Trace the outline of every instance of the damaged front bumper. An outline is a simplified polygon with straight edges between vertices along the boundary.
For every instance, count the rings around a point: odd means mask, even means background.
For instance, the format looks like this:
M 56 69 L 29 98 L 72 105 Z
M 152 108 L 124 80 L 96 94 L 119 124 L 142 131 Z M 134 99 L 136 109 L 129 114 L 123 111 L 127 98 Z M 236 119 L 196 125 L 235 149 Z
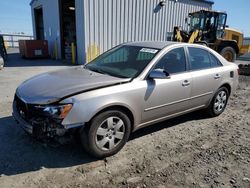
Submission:
M 21 126 L 26 132 L 37 138 L 50 138 L 58 136 L 63 136 L 68 132 L 74 128 L 76 128 L 81 126 L 84 124 L 71 125 L 63 126 L 61 123 L 63 119 L 57 119 L 47 115 L 48 114 L 41 114 L 41 109 L 37 108 L 36 107 L 35 105 L 31 105 L 26 103 L 18 97 L 16 95 L 13 104 L 13 112 L 12 114 L 14 118 Z
M 13 112 L 12 114 L 17 123 L 20 124 L 21 128 L 28 133 L 37 138 L 42 138 L 49 137 L 51 138 L 57 136 L 63 136 L 67 131 L 62 125 L 58 124 L 57 124 L 48 118 L 44 117 L 33 117 L 29 119 L 28 119 L 23 111 L 19 109 L 17 109 L 16 102 L 13 102 Z

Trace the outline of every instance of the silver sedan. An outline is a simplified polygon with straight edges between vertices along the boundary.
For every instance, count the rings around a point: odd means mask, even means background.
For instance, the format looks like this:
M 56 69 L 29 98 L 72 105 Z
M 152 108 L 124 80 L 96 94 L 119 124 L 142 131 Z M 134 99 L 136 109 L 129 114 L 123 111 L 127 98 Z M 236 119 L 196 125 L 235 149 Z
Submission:
M 124 146 L 129 137 L 130 133 L 143 127 L 203 108 L 211 116 L 218 116 L 224 111 L 229 97 L 236 89 L 238 82 L 238 68 L 235 64 L 227 62 L 224 58 L 214 51 L 201 45 L 167 42 L 133 42 L 120 45 L 104 53 L 86 65 L 38 75 L 24 82 L 17 88 L 13 105 L 13 115 L 25 130 L 37 138 L 47 138 L 71 135 L 75 132 L 79 133 L 84 148 L 95 157 L 102 158 L 115 154 Z

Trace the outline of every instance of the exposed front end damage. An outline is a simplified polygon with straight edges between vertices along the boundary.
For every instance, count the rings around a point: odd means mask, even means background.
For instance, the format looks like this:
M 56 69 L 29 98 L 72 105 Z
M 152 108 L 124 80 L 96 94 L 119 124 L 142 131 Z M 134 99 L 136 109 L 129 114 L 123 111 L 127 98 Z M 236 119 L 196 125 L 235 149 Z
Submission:
M 19 123 L 24 130 L 36 138 L 40 139 L 47 138 L 53 138 L 59 136 L 64 136 L 71 131 L 69 130 L 71 129 L 66 129 L 62 124 L 63 119 L 64 119 L 67 114 L 68 110 L 69 112 L 73 104 L 56 105 L 58 106 L 52 105 L 48 106 L 48 105 L 44 106 L 32 104 L 29 104 L 24 101 L 19 97 L 16 94 L 15 97 L 13 104 L 13 116 L 15 120 Z

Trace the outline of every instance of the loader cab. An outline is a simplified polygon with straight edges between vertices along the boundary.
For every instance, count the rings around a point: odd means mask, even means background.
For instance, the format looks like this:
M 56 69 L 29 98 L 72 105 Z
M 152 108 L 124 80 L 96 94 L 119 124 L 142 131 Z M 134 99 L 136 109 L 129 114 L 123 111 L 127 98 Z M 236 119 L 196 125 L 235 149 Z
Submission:
M 226 26 L 226 22 L 227 14 L 224 12 L 219 12 L 202 10 L 197 12 L 191 13 L 189 15 L 190 20 L 189 29 L 189 33 L 191 33 L 196 30 L 199 30 L 201 34 L 201 40 L 203 40 L 209 42 L 214 42 L 217 40 L 215 39 L 223 38 L 225 26 Z
M 192 43 L 196 43 L 207 46 L 211 48 L 219 53 L 226 59 L 231 62 L 235 61 L 236 57 L 240 53 L 239 42 L 237 45 L 237 36 L 225 38 L 226 31 L 225 26 L 226 28 L 227 13 L 223 12 L 204 10 L 201 10 L 197 12 L 189 13 L 189 17 L 185 21 L 189 27 L 188 31 L 183 31 L 180 26 L 175 26 L 173 32 L 173 41 Z

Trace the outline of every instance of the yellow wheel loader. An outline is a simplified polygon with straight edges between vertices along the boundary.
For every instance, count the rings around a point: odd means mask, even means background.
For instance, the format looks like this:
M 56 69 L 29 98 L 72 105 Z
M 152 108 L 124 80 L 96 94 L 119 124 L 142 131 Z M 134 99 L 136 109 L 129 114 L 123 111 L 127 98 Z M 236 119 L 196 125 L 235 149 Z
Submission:
M 238 55 L 250 52 L 250 46 L 243 46 L 243 34 L 237 30 L 231 29 L 226 27 L 227 13 L 223 12 L 204 10 L 201 10 L 197 12 L 189 13 L 189 17 L 184 21 L 188 22 L 189 21 L 188 25 L 189 31 L 185 31 L 181 30 L 181 27 L 174 27 L 173 38 L 174 41 L 193 43 L 198 43 L 209 47 L 220 53 L 223 57 L 229 61 L 233 62 Z

